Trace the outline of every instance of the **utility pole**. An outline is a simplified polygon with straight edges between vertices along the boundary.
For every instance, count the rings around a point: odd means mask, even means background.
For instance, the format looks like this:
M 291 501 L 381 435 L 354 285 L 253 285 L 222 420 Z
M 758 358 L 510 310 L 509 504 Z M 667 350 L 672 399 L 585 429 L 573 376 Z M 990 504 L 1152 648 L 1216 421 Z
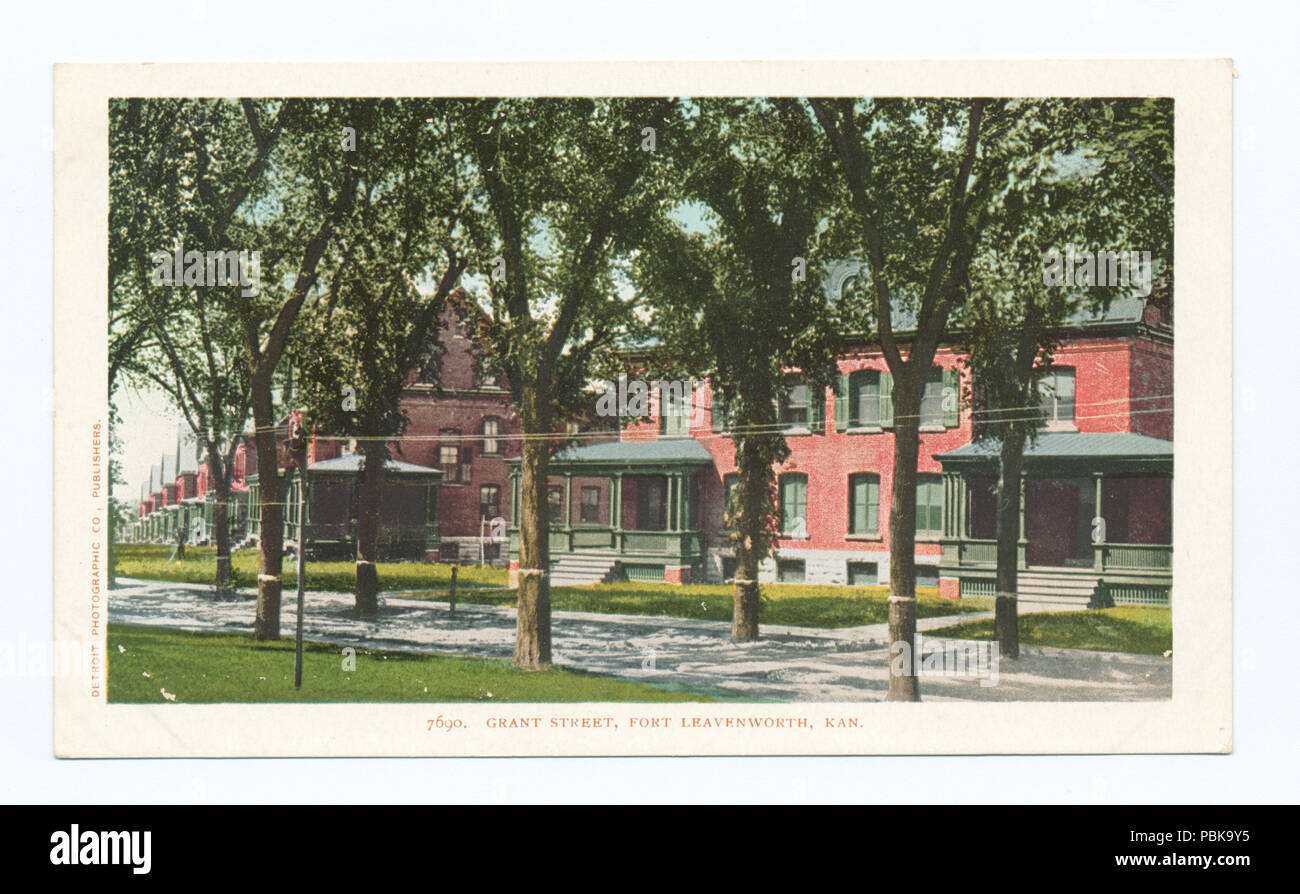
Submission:
M 307 488 L 307 445 L 302 430 L 301 412 L 291 414 L 289 425 L 289 448 L 296 461 L 299 486 L 298 495 L 297 568 L 297 611 L 295 641 L 295 660 L 294 681 L 295 689 L 300 689 L 302 684 L 305 574 L 305 560 Z

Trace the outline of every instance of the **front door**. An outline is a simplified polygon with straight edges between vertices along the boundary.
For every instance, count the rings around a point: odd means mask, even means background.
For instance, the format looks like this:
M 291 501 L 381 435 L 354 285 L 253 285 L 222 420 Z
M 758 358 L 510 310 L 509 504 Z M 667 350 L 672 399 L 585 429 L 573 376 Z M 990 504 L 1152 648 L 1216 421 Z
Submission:
M 1065 566 L 1068 559 L 1074 558 L 1079 519 L 1079 486 L 1070 480 L 1028 480 L 1025 485 L 1026 531 L 1026 563 L 1031 566 Z
M 637 530 L 664 530 L 666 521 L 665 504 L 665 482 L 662 478 L 647 477 L 639 480 L 637 495 Z

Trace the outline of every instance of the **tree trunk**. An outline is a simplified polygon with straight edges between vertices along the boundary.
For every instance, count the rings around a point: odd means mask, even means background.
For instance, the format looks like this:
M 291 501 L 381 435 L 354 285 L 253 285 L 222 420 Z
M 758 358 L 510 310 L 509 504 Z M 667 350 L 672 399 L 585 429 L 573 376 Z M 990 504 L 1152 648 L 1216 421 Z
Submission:
M 766 553 L 767 539 L 767 521 L 764 510 L 771 470 L 752 447 L 742 442 L 737 449 L 737 466 L 740 479 L 739 485 L 740 513 L 736 522 L 737 534 L 735 547 L 736 575 L 733 592 L 733 620 L 731 638 L 733 642 L 751 642 L 759 639 L 759 605 L 758 568 L 761 556 Z
M 551 627 L 549 581 L 549 510 L 547 480 L 549 461 L 549 445 L 545 439 L 525 438 L 522 453 L 519 499 L 520 564 L 518 592 L 516 641 L 513 661 L 516 666 L 529 669 L 543 669 L 551 665 Z M 536 427 L 528 425 L 525 417 L 524 433 L 530 434 L 540 433 Z
M 228 598 L 233 590 L 231 576 L 231 549 L 229 523 L 230 484 L 219 465 L 215 461 L 209 460 L 209 473 L 214 483 L 216 495 L 213 510 L 213 527 L 212 536 L 216 551 L 216 572 L 215 589 L 218 598 Z M 209 456 L 215 454 L 211 444 L 208 449 Z
M 283 511 L 277 451 L 277 432 L 274 426 L 269 382 L 255 383 L 253 389 L 253 407 L 256 432 L 255 440 L 260 488 L 260 504 L 261 518 L 259 538 L 260 556 L 254 637 L 259 640 L 274 640 L 280 638 L 281 583 L 283 538 Z
M 999 645 L 1000 657 L 1013 659 L 1019 656 L 1017 589 L 1017 573 L 1019 557 L 1021 484 L 1025 436 L 1018 426 L 1012 425 L 1004 435 L 1000 448 L 996 527 L 997 547 L 995 626 L 995 637 Z
M 890 674 L 887 701 L 920 701 L 919 682 L 916 672 L 919 656 L 915 655 L 916 611 L 915 579 L 916 474 L 919 449 L 919 398 L 916 387 L 907 385 L 907 377 L 896 376 L 894 394 L 895 432 L 889 543 L 890 553 L 889 637 L 890 641 L 889 660 Z
M 362 445 L 364 465 L 358 498 L 358 510 L 356 558 L 355 605 L 357 614 L 364 618 L 375 618 L 378 613 L 377 593 L 378 589 L 377 571 L 382 493 L 387 450 L 384 441 L 366 440 Z

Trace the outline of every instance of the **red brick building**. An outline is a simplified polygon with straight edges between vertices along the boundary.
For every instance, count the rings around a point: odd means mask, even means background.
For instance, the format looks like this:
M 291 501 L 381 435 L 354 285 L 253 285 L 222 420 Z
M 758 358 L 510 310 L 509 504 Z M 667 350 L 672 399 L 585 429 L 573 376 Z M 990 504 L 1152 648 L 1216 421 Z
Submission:
M 453 303 L 444 314 L 439 336 L 443 348 L 440 381 L 431 385 L 414 374 L 398 400 L 409 422 L 403 436 L 392 441 L 383 504 L 382 549 L 385 556 L 426 560 L 502 561 L 503 539 L 491 537 L 490 520 L 510 517 L 507 459 L 519 455 L 519 420 L 511 405 L 510 392 L 497 376 L 484 373 L 483 356 L 475 338 L 473 309 Z M 318 434 L 309 445 L 308 543 L 316 556 L 351 555 L 355 547 L 355 487 L 361 472 L 355 440 Z M 140 502 L 140 520 L 131 530 L 131 539 L 166 543 L 174 539 L 176 524 L 186 523 L 174 509 L 181 491 L 197 504 L 189 517 L 203 517 L 210 531 L 214 494 L 204 462 L 182 479 L 175 477 L 176 456 L 167 456 Z M 251 443 L 238 444 L 232 460 L 232 504 L 230 516 L 233 542 L 259 534 L 260 477 Z M 299 540 L 297 484 L 293 482 L 287 495 L 286 540 Z M 287 449 L 281 457 L 282 468 L 288 466 Z
M 1049 421 L 1027 453 L 1022 496 L 1021 589 L 1025 605 L 1075 606 L 1101 600 L 1165 602 L 1170 588 L 1173 401 L 1172 321 L 1163 308 L 1139 298 L 1116 299 L 1104 314 L 1074 316 L 1040 391 Z M 553 579 L 572 583 L 619 577 L 659 580 L 728 579 L 733 565 L 723 519 L 726 490 L 736 469 L 724 418 L 704 385 L 693 394 L 686 420 L 662 413 L 655 398 L 651 421 L 626 428 L 619 443 L 574 448 L 557 454 L 551 467 Z M 777 470 L 782 535 L 776 559 L 763 563 L 761 580 L 829 584 L 888 583 L 888 537 L 893 461 L 891 378 L 878 346 L 859 342 L 840 355 L 836 386 L 816 395 L 794 375 L 779 409 L 791 455 Z M 994 518 L 995 444 L 972 441 L 972 409 L 956 399 L 970 385 L 957 344 L 940 347 L 922 404 L 916 551 L 918 585 L 938 586 L 945 595 L 991 595 L 995 568 Z

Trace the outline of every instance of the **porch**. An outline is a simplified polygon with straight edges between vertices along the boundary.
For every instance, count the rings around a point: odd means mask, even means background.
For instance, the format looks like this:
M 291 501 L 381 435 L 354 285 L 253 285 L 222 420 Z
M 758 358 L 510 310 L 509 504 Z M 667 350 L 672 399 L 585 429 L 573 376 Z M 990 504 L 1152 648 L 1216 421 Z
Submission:
M 1018 589 L 1023 609 L 1072 608 L 1117 604 L 1169 605 L 1172 581 L 1172 443 L 1134 433 L 1044 433 L 1027 449 L 1019 496 Z M 995 596 L 996 567 L 997 442 L 977 442 L 936 457 L 943 464 L 944 510 L 940 571 L 941 589 L 954 596 Z
M 688 582 L 697 574 L 705 553 L 701 520 L 702 490 L 714 461 L 702 445 L 691 438 L 608 442 L 560 451 L 551 458 L 547 489 L 550 509 L 549 551 L 553 583 L 590 583 L 611 579 Z M 509 548 L 513 566 L 519 555 L 519 459 L 511 460 L 511 520 Z
M 313 559 L 352 558 L 355 554 L 359 494 L 364 462 L 362 454 L 354 453 L 310 464 L 307 471 L 308 489 L 305 520 L 300 517 L 300 476 L 295 472 L 287 492 L 284 519 L 285 542 L 298 542 L 305 537 L 305 548 Z M 391 459 L 386 461 L 380 508 L 381 518 L 379 553 L 382 558 L 429 560 L 438 547 L 437 489 L 443 473 L 439 470 Z M 260 533 L 260 482 L 255 475 L 247 479 L 249 487 L 249 526 L 252 533 Z

